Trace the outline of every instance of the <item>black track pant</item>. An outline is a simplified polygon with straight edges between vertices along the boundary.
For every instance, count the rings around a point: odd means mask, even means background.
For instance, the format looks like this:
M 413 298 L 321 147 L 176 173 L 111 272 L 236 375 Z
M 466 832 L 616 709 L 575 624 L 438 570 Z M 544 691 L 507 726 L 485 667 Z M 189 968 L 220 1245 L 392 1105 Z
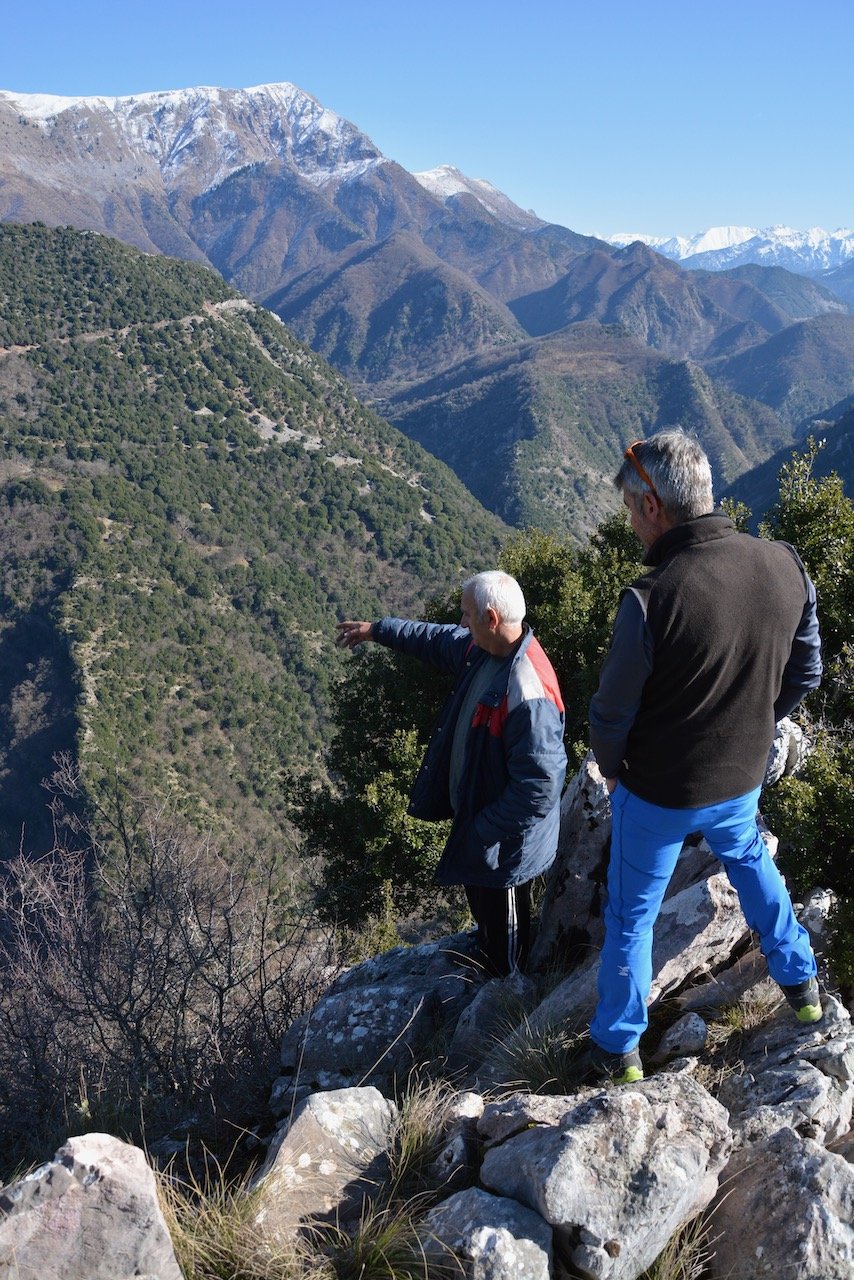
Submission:
M 476 886 L 464 886 L 470 910 L 477 924 L 477 941 L 484 967 L 493 976 L 506 976 L 516 970 L 524 970 L 530 945 L 530 881 L 510 888 L 487 888 Z

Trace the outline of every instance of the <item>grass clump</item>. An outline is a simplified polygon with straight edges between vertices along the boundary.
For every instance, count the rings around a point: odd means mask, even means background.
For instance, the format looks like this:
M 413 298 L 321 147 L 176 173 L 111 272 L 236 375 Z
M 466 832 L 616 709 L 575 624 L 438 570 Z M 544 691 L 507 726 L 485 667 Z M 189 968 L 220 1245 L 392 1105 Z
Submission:
M 251 1171 L 234 1174 L 240 1160 L 220 1161 L 209 1155 L 202 1174 L 176 1178 L 169 1172 L 159 1174 L 161 1203 L 185 1280 L 451 1280 L 465 1273 L 454 1255 L 434 1245 L 427 1250 L 428 1237 L 419 1222 L 449 1190 L 432 1166 L 444 1144 L 455 1098 L 452 1088 L 442 1082 L 421 1083 L 413 1077 L 399 1103 L 397 1118 L 390 1137 L 388 1173 L 349 1215 L 342 1209 L 334 1216 L 305 1217 L 286 1241 L 278 1241 L 265 1226 L 263 1193 L 253 1183 Z
M 191 1174 L 187 1179 L 177 1180 L 167 1171 L 157 1175 L 161 1206 L 180 1267 L 186 1280 L 324 1280 L 324 1273 L 315 1266 L 305 1242 L 295 1238 L 279 1250 L 272 1249 L 257 1223 L 259 1204 L 257 1193 L 251 1190 L 249 1174 L 233 1180 L 226 1164 L 213 1159 L 208 1162 L 206 1174 L 201 1179 Z
M 744 1067 L 743 1052 L 745 1041 L 750 1033 L 765 1023 L 780 1004 L 779 993 L 759 988 L 752 993 L 747 993 L 734 1003 L 716 1011 L 716 1016 L 707 1023 L 709 1032 L 706 1050 L 697 1068 L 696 1077 L 714 1096 L 725 1079 L 742 1071 Z
M 701 1216 L 685 1225 L 673 1236 L 651 1266 L 642 1275 L 638 1280 L 703 1280 L 708 1273 L 707 1267 L 712 1257 L 712 1242 L 708 1224 Z
M 315 1277 L 332 1280 L 448 1280 L 459 1279 L 465 1274 L 462 1265 L 449 1253 L 437 1259 L 435 1253 L 428 1259 L 417 1227 L 410 1212 L 404 1206 L 383 1208 L 366 1207 L 355 1230 L 350 1231 L 338 1225 L 314 1227 L 309 1234 L 323 1260 L 321 1271 L 307 1273 L 306 1280 Z
M 495 1068 L 507 1086 L 538 1094 L 561 1095 L 572 1093 L 583 1084 L 586 1066 L 585 1056 L 591 1045 L 585 1029 L 565 1023 L 535 1027 L 525 1015 L 521 1021 L 500 1038 L 494 1060 Z

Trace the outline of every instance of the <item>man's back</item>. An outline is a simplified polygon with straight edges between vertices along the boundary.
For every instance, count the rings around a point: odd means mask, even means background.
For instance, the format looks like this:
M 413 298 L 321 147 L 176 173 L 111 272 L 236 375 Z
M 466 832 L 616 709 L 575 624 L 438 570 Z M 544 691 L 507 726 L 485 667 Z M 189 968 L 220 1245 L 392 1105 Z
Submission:
M 651 803 L 693 807 L 742 794 L 760 783 L 773 730 L 775 704 L 807 599 L 807 582 L 799 561 L 788 544 L 773 543 L 737 533 L 726 516 L 711 513 L 673 528 L 654 545 L 655 567 L 631 588 L 644 610 L 653 646 L 653 663 L 627 743 L 625 785 Z

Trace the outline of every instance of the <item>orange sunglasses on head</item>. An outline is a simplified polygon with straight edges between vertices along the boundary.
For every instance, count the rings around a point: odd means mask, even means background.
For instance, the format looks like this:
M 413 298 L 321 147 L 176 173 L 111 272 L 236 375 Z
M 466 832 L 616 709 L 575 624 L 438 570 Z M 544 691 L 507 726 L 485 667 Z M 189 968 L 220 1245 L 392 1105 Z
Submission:
M 661 502 L 660 496 L 658 494 L 656 488 L 646 470 L 635 455 L 633 451 L 639 445 L 645 443 L 641 440 L 636 440 L 625 449 L 624 458 L 630 461 L 638 475 L 649 488 L 656 499 Z

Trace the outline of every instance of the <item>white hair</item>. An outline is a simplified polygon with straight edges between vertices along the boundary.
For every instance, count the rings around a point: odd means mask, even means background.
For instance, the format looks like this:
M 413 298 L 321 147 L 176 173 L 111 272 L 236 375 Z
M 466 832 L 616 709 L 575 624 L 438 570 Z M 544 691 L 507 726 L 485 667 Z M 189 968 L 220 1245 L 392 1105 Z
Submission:
M 668 516 L 676 523 L 683 523 L 711 512 L 714 506 L 710 463 L 698 440 L 677 427 L 661 431 L 631 446 L 633 454 L 646 473 Z M 638 498 L 650 488 L 629 458 L 625 458 L 613 482 L 617 488 Z
M 470 587 L 478 620 L 482 619 L 487 609 L 492 608 L 498 616 L 501 622 L 513 625 L 522 623 L 526 613 L 525 599 L 519 583 L 511 576 L 501 571 L 485 571 L 471 577 L 463 583 L 463 592 Z

